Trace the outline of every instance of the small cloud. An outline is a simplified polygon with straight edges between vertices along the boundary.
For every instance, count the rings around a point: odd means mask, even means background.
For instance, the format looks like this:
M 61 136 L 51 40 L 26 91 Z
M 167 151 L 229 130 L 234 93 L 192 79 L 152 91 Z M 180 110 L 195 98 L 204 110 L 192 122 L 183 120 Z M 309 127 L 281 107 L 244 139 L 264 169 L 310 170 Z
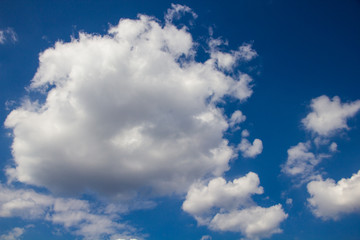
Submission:
M 5 44 L 6 42 L 7 41 L 14 42 L 12 43 L 17 42 L 18 38 L 17 40 L 17 35 L 13 29 L 12 28 L 8 28 L 4 30 L 0 30 L 0 44 Z
M 219 68 L 227 71 L 231 71 L 234 66 L 240 61 L 243 62 L 247 62 L 258 56 L 257 52 L 252 48 L 252 44 L 246 43 L 239 47 L 239 49 L 235 51 L 225 52 L 223 52 L 219 50 L 219 46 L 223 45 L 227 45 L 227 42 L 223 41 L 224 40 L 217 38 L 219 39 L 211 39 L 208 44 L 210 49 L 211 60 L 212 64 Z
M 332 152 L 337 152 L 338 151 L 337 147 L 338 147 L 337 143 L 334 142 L 333 141 L 329 147 L 329 151 Z
M 310 152 L 311 145 L 309 141 L 305 143 L 301 142 L 294 146 L 290 147 L 287 152 L 288 153 L 288 157 L 286 163 L 282 167 L 282 172 L 283 172 L 288 175 L 293 176 L 299 175 L 303 176 L 303 178 L 313 174 L 313 170 L 315 166 L 319 164 L 321 160 L 317 157 L 316 157 L 314 153 Z
M 250 134 L 248 130 L 246 129 L 245 129 L 241 132 L 241 136 L 244 138 L 248 137 Z
M 263 148 L 263 144 L 261 140 L 259 139 L 255 139 L 252 144 L 247 140 L 248 139 L 243 138 L 238 146 L 238 149 L 242 152 L 242 156 L 248 158 L 254 158 L 258 155 L 262 153 Z
M 209 235 L 206 235 L 202 236 L 200 240 L 212 240 L 212 237 Z
M 347 120 L 355 115 L 360 109 L 360 100 L 348 103 L 341 103 L 340 99 L 337 95 L 331 99 L 324 95 L 317 98 L 313 99 L 310 106 L 312 110 L 302 121 L 306 129 L 318 135 L 327 137 L 333 134 L 337 131 L 345 129 L 345 130 L 349 129 L 347 124 Z
M 232 115 L 229 121 L 229 126 L 232 128 L 236 125 L 245 121 L 246 120 L 246 116 L 244 115 L 243 114 L 240 110 L 236 110 Z
M 288 198 L 287 200 L 286 198 L 286 204 L 288 205 L 292 205 L 293 203 L 293 199 L 292 198 Z
M 197 19 L 197 15 L 192 9 L 185 5 L 175 4 L 171 4 L 171 8 L 168 9 L 166 15 L 165 14 L 165 19 L 166 23 L 171 23 L 174 21 L 172 20 L 177 20 L 181 18 L 184 14 L 188 13 L 192 15 L 193 19 Z

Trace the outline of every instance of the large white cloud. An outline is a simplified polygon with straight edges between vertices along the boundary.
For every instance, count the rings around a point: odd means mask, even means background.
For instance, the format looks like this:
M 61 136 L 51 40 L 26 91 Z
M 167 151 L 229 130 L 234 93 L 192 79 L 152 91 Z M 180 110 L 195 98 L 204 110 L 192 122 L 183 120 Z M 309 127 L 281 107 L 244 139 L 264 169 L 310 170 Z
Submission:
M 116 213 L 99 208 L 94 210 L 88 201 L 69 198 L 57 198 L 49 195 L 37 193 L 30 189 L 13 189 L 0 184 L 0 217 L 18 217 L 24 219 L 44 219 L 54 224 L 62 226 L 73 234 L 82 236 L 86 239 L 97 239 L 101 238 L 106 239 L 119 234 L 126 235 L 136 234 L 136 230 L 132 227 L 126 224 L 116 222 L 119 217 Z M 19 231 L 14 232 L 18 233 Z
M 279 227 L 280 223 L 286 219 L 287 215 L 283 210 L 280 204 L 265 208 L 256 205 L 250 197 L 254 194 L 263 194 L 263 188 L 259 185 L 260 183 L 258 175 L 250 171 L 246 176 L 227 182 L 221 177 L 210 180 L 207 185 L 203 182 L 193 184 L 189 190 L 183 205 L 183 209 L 194 217 L 200 225 L 206 225 L 211 229 L 217 231 L 225 231 L 240 232 L 249 239 L 257 239 L 269 237 L 273 234 L 281 232 Z
M 350 178 L 343 178 L 336 183 L 333 179 L 319 180 L 310 182 L 307 186 L 308 191 L 311 196 L 308 200 L 308 202 L 314 214 L 318 217 L 325 219 L 338 219 L 342 215 L 347 213 L 360 212 L 360 171 L 359 171 Z
M 251 77 L 242 73 L 230 72 L 224 73 L 217 57 L 204 62 L 195 62 L 196 49 L 192 37 L 185 27 L 178 30 L 168 18 L 164 26 L 155 19 L 142 15 L 137 20 L 123 19 L 104 36 L 81 33 L 79 38 L 66 43 L 58 42 L 40 55 L 40 65 L 31 83 L 30 91 L 43 91 L 46 100 L 27 100 L 8 115 L 4 126 L 13 130 L 13 140 L 12 149 L 15 165 L 6 169 L 10 179 L 47 188 L 54 192 L 78 193 L 86 191 L 125 196 L 145 193 L 156 194 L 169 194 L 175 192 L 185 192 L 193 181 L 206 175 L 219 176 L 228 169 L 228 162 L 235 154 L 234 150 L 223 137 L 223 132 L 229 127 L 222 110 L 215 105 L 225 96 L 231 96 L 240 100 L 245 100 L 252 94 L 251 85 Z M 256 55 L 249 45 L 244 45 L 237 51 L 226 53 L 239 60 L 249 60 Z M 173 17 L 182 12 L 191 10 L 173 5 Z
M 306 129 L 323 136 L 328 136 L 334 133 L 335 131 L 343 129 L 349 129 L 347 122 L 348 118 L 353 117 L 360 109 L 360 100 L 348 103 L 341 103 L 340 99 L 337 95 L 331 99 L 324 95 L 317 98 L 313 99 L 310 106 L 312 110 L 302 121 Z

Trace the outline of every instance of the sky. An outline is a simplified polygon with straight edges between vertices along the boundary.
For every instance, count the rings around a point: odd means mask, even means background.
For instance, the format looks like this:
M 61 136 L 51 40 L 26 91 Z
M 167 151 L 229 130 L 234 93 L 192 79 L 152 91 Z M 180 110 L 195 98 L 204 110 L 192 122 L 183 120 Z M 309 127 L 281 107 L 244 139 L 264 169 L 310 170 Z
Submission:
M 39 239 L 137 240 L 182 239 L 196 240 L 325 239 L 360 239 L 360 81 L 360 0 L 303 1 L 298 0 L 178 1 L 43 1 L 2 0 L 0 4 L 0 151 L 0 240 Z

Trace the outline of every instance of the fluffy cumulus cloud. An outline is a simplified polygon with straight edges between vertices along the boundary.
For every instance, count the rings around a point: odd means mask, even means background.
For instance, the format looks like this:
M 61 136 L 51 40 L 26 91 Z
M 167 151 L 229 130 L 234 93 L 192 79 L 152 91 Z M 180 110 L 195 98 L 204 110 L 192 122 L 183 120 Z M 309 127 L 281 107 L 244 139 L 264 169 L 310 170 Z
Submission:
M 336 96 L 331 99 L 324 95 L 317 98 L 313 99 L 310 106 L 312 110 L 302 121 L 306 129 L 311 131 L 319 135 L 324 136 L 328 136 L 332 134 L 336 131 L 344 129 L 349 129 L 347 122 L 348 118 L 353 117 L 360 109 L 360 100 L 348 103 L 341 103 L 340 98 Z
M 311 176 L 314 172 L 314 167 L 321 162 L 321 157 L 315 155 L 314 153 L 310 152 L 311 145 L 310 141 L 305 143 L 301 142 L 287 150 L 288 156 L 286 163 L 282 167 L 282 172 L 288 175 L 293 176 L 299 176 L 306 177 Z
M 79 200 L 71 198 L 56 198 L 49 195 L 36 193 L 35 191 L 28 189 L 15 189 L 0 185 L 0 217 L 18 217 L 24 219 L 44 219 L 54 224 L 63 226 L 66 229 L 77 235 L 83 236 L 87 239 L 97 239 L 100 237 L 106 239 L 119 232 L 123 234 L 135 234 L 135 229 L 127 225 L 118 223 L 115 219 L 119 217 L 111 212 L 99 209 L 93 210 L 88 202 L 84 200 Z M 3 238 L 6 239 L 13 239 L 11 238 Z M 24 232 L 22 231 L 19 236 Z
M 246 116 L 239 110 L 236 110 L 231 116 L 231 117 L 229 121 L 229 126 L 232 127 L 236 126 L 236 125 L 245 121 L 246 120 Z
M 183 204 L 183 209 L 194 217 L 200 225 L 206 225 L 211 229 L 217 231 L 224 231 L 241 232 L 247 239 L 258 239 L 268 237 L 275 233 L 281 232 L 279 226 L 281 222 L 287 218 L 287 214 L 283 210 L 280 204 L 265 208 L 256 205 L 251 198 L 252 194 L 263 194 L 263 188 L 259 186 L 260 182 L 257 173 L 249 172 L 246 176 L 227 182 L 221 177 L 210 180 L 208 184 L 202 183 L 196 183 L 192 185 Z
M 356 212 L 360 212 L 360 171 L 359 171 L 350 178 L 344 178 L 336 182 L 332 179 L 320 180 L 310 182 L 307 187 L 310 197 L 308 200 L 309 205 L 316 216 L 325 219 L 338 219 L 342 215 L 348 213 Z
M 44 187 L 58 193 L 75 193 L 88 191 L 122 197 L 126 197 L 144 193 L 162 195 L 185 192 L 193 181 L 204 176 L 218 177 L 228 169 L 228 162 L 236 153 L 223 136 L 223 132 L 229 127 L 226 116 L 217 104 L 226 95 L 242 101 L 246 100 L 252 93 L 251 86 L 252 78 L 246 74 L 228 70 L 235 64 L 225 63 L 216 55 L 221 52 L 210 47 L 209 60 L 202 62 L 195 61 L 196 45 L 187 29 L 174 26 L 171 20 L 183 12 L 192 12 L 187 7 L 174 5 L 167 15 L 165 25 L 151 17 L 140 15 L 137 20 L 123 19 L 104 36 L 81 33 L 78 39 L 74 39 L 70 42 L 57 42 L 55 46 L 44 51 L 40 56 L 40 64 L 30 86 L 30 91 L 39 91 L 44 94 L 44 99 L 36 99 L 28 100 L 8 115 L 5 124 L 13 133 L 12 151 L 15 163 L 7 169 L 8 176 L 11 180 Z M 248 61 L 257 55 L 250 45 L 245 44 L 236 51 L 225 53 L 237 60 Z M 259 150 L 259 144 L 255 144 L 257 149 L 249 151 L 250 156 Z M 238 123 L 242 119 L 235 116 L 231 124 Z
M 265 208 L 257 206 L 241 210 L 231 211 L 233 212 L 222 214 L 224 213 L 218 213 L 213 219 L 210 224 L 210 228 L 214 230 L 226 231 L 241 232 L 249 239 L 258 239 L 270 237 L 273 234 L 277 233 L 281 233 L 282 231 L 279 227 L 279 225 L 283 220 L 287 218 L 287 214 L 285 214 L 280 204 Z
M 242 156 L 248 158 L 254 158 L 258 155 L 262 153 L 263 147 L 262 141 L 259 139 L 255 139 L 252 144 L 245 138 L 243 138 L 238 146 L 238 149 L 242 152 Z
M 301 180 L 300 184 L 312 180 L 321 178 L 321 173 L 316 170 L 317 165 L 319 165 L 324 158 L 329 158 L 338 151 L 338 146 L 336 142 L 331 142 L 331 138 L 335 133 L 344 129 L 348 130 L 347 120 L 355 115 L 360 109 L 360 100 L 347 103 L 341 103 L 340 98 L 336 96 L 331 99 L 327 96 L 324 95 L 311 100 L 310 107 L 312 111 L 301 121 L 305 128 L 313 133 L 311 137 L 308 141 L 299 143 L 295 146 L 290 147 L 288 150 L 288 157 L 286 163 L 282 165 L 282 172 L 289 176 L 296 177 Z M 316 155 L 314 152 L 313 146 L 316 147 Z
M 263 194 L 263 188 L 259 185 L 260 181 L 256 173 L 250 172 L 246 176 L 236 179 L 231 182 L 226 182 L 226 180 L 221 177 L 213 179 L 206 185 L 203 183 L 199 183 L 193 184 L 188 192 L 185 202 L 183 204 L 183 209 L 187 212 L 197 217 L 200 222 L 206 222 L 206 219 L 202 219 L 202 215 L 206 215 L 212 207 L 227 209 L 235 209 L 241 206 L 252 204 L 251 197 L 252 194 Z

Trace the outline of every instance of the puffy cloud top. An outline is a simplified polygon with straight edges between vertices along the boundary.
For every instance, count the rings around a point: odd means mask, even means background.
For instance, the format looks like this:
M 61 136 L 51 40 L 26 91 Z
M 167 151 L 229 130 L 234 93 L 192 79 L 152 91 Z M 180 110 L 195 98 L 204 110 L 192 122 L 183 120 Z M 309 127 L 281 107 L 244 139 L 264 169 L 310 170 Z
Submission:
M 313 173 L 314 166 L 316 166 L 321 160 L 321 159 L 315 156 L 315 154 L 309 151 L 311 146 L 309 141 L 305 143 L 301 142 L 294 146 L 290 147 L 287 152 L 288 153 L 288 157 L 286 162 L 282 167 L 282 171 L 288 175 L 300 175 L 307 176 Z
M 340 98 L 336 96 L 331 99 L 324 95 L 319 97 L 312 100 L 311 106 L 312 112 L 307 115 L 302 121 L 306 129 L 323 136 L 331 135 L 334 131 L 349 128 L 347 124 L 347 119 L 354 116 L 360 109 L 360 100 L 348 103 L 341 103 Z
M 313 212 L 316 216 L 325 219 L 337 219 L 343 214 L 355 212 L 360 212 L 360 171 L 359 171 L 350 178 L 343 178 L 336 183 L 333 179 L 319 180 L 310 182 L 307 186 L 308 191 L 311 196 L 308 201 Z
M 162 26 L 157 20 L 142 14 L 137 20 L 123 19 L 104 36 L 81 33 L 79 38 L 66 43 L 58 42 L 40 55 L 40 65 L 31 83 L 30 90 L 43 92 L 46 98 L 44 102 L 40 100 L 26 101 L 8 115 L 4 126 L 13 130 L 12 151 L 16 165 L 6 170 L 10 179 L 47 188 L 54 192 L 77 193 L 87 191 L 123 196 L 132 196 L 139 193 L 164 194 L 186 191 L 193 181 L 206 175 L 219 176 L 228 169 L 228 162 L 236 154 L 223 137 L 223 133 L 229 126 L 221 109 L 215 106 L 226 94 L 243 101 L 252 94 L 250 76 L 240 73 L 225 74 L 212 58 L 204 62 L 198 62 L 194 60 L 196 49 L 191 35 L 186 28 L 177 29 L 169 20 Z M 254 57 L 255 53 L 248 44 L 241 48 L 244 60 Z M 172 18 L 189 9 L 177 6 L 172 13 Z M 239 55 L 239 50 L 228 54 L 234 55 Z
M 260 181 L 256 173 L 250 172 L 246 176 L 239 178 L 227 183 L 226 180 L 220 177 L 211 180 L 207 186 L 200 183 L 192 185 L 187 195 L 186 200 L 183 204 L 183 209 L 188 212 L 194 215 L 200 215 L 207 212 L 214 207 L 226 209 L 233 209 L 242 206 L 247 205 L 252 202 L 251 199 L 251 195 L 256 194 L 263 194 L 263 188 L 259 185 Z
M 248 158 L 254 158 L 258 155 L 262 153 L 263 147 L 262 141 L 259 139 L 254 139 L 254 140 L 252 144 L 245 138 L 243 138 L 238 146 L 238 149 L 242 152 L 242 156 Z M 246 136 L 246 131 L 245 134 Z
M 252 201 L 251 196 L 255 194 L 263 194 L 263 188 L 259 186 L 260 182 L 258 175 L 250 171 L 246 176 L 227 182 L 222 178 L 217 178 L 210 180 L 208 184 L 201 183 L 197 183 L 191 186 L 183 204 L 183 210 L 194 216 L 197 221 L 200 225 L 206 225 L 211 229 L 217 231 L 225 231 L 240 232 L 249 239 L 259 239 L 269 237 L 273 234 L 281 232 L 279 227 L 280 223 L 286 219 L 288 215 L 283 210 L 280 204 L 265 208 L 258 206 Z
M 263 238 L 267 238 L 276 233 L 280 233 L 283 231 L 279 228 L 279 224 L 286 219 L 288 215 L 284 212 L 281 205 L 277 204 L 268 208 L 264 208 L 259 206 L 251 207 L 246 209 L 234 211 L 225 214 L 219 213 L 214 217 L 210 224 L 210 228 L 214 230 L 241 232 L 249 239 L 257 240 Z

